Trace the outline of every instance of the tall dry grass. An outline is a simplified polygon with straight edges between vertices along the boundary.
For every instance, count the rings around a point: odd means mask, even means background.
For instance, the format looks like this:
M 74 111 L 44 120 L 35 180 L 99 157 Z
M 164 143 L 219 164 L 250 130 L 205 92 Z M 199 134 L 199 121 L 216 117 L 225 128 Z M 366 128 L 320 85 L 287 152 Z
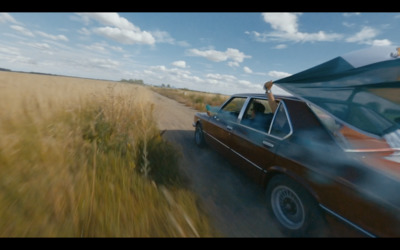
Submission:
M 177 89 L 153 86 L 152 89 L 154 91 L 169 98 L 173 99 L 183 104 L 199 111 L 206 112 L 206 105 L 208 104 L 211 106 L 219 106 L 225 102 L 229 97 L 229 96 L 221 94 L 215 93 L 210 93 L 190 90 L 182 89 Z
M 148 98 L 151 93 L 143 86 L 95 80 L 27 74 L 11 72 L 0 72 L 0 237 L 202 237 L 214 236 L 215 234 L 208 221 L 197 205 L 196 196 L 181 186 L 184 181 L 177 168 L 179 153 L 160 136 L 152 115 L 153 107 Z

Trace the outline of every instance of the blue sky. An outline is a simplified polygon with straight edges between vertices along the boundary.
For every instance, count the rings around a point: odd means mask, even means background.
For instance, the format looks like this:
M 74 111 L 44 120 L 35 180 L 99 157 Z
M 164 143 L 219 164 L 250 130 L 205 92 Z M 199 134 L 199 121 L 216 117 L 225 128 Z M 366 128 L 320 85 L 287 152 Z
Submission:
M 37 72 L 118 81 L 122 79 L 141 79 L 147 84 L 155 85 L 168 84 L 173 87 L 228 94 L 243 92 L 261 92 L 263 83 L 269 80 L 276 80 L 299 72 L 349 52 L 373 46 L 392 45 L 400 45 L 400 13 L 377 12 L 355 13 L 327 12 L 284 13 L 234 12 L 154 12 L 84 13 L 62 12 L 48 13 L 40 12 L 0 13 L 0 67 L 17 71 Z

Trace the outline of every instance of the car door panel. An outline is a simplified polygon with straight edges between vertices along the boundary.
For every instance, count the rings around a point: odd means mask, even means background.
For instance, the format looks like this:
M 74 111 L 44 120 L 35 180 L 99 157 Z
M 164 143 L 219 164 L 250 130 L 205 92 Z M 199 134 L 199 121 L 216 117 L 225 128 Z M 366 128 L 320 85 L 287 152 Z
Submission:
M 274 158 L 274 154 L 276 147 L 278 143 L 274 138 L 268 138 L 267 134 L 247 126 L 238 124 L 235 130 L 232 134 L 232 139 L 233 143 L 232 148 L 235 152 L 238 155 L 242 158 L 240 166 L 245 170 L 247 174 L 257 182 L 261 182 L 263 178 L 263 174 L 269 164 L 273 162 Z
M 247 112 L 244 112 L 241 118 L 241 122 L 235 125 L 234 130 L 232 133 L 232 149 L 236 155 L 238 155 L 241 159 L 238 165 L 245 170 L 247 174 L 257 182 L 261 182 L 263 179 L 264 173 L 269 165 L 273 162 L 276 148 L 279 143 L 279 140 L 273 137 L 268 134 L 268 126 L 263 127 L 257 126 L 250 122 L 246 122 L 246 116 Z M 258 100 L 252 99 L 247 104 L 246 110 L 250 110 L 252 107 L 252 103 L 264 101 L 264 105 L 268 105 L 266 100 Z
M 227 157 L 229 160 L 234 161 L 231 157 L 237 157 L 232 155 L 231 146 L 232 148 L 232 139 L 231 134 L 238 120 L 239 115 L 245 102 L 247 98 L 243 97 L 236 97 L 228 100 L 214 116 L 209 120 L 210 122 L 205 129 L 210 139 L 212 146 L 218 151 Z

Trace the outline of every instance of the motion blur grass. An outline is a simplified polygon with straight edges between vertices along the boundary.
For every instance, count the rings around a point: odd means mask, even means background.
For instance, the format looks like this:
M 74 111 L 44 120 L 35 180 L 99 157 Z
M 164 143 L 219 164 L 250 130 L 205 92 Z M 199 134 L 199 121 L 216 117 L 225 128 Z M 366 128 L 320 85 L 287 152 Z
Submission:
M 178 168 L 179 152 L 170 144 L 162 139 L 152 115 L 153 109 L 149 91 L 146 87 L 130 84 L 75 78 L 6 72 L 0 72 L 0 237 L 211 237 L 216 235 L 198 204 L 196 196 L 185 188 L 185 177 L 181 175 Z
M 202 92 L 184 89 L 178 89 L 163 87 L 159 87 L 153 86 L 152 90 L 162 95 L 175 100 L 192 108 L 202 112 L 206 111 L 206 104 L 213 106 L 219 106 L 228 99 L 229 96 L 223 95 L 223 94 Z

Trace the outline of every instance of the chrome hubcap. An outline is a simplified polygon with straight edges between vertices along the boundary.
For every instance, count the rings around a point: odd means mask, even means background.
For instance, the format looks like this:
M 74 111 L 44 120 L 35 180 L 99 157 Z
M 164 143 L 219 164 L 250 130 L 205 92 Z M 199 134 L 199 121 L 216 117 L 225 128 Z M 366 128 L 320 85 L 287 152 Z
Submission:
M 293 230 L 298 229 L 304 224 L 305 218 L 305 214 L 303 205 L 300 199 L 295 192 L 286 186 L 278 186 L 273 190 L 271 198 L 271 202 L 274 213 L 280 222 L 286 227 Z

